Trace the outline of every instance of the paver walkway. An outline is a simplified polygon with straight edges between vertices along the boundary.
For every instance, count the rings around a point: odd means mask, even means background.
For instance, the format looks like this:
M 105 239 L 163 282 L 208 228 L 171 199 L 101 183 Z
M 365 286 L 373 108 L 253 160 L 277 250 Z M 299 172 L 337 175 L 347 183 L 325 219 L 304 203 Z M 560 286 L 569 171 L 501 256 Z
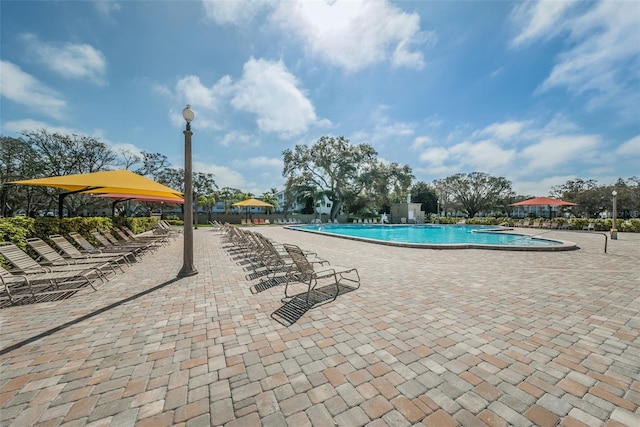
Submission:
M 0 425 L 5 426 L 125 426 L 212 425 L 239 426 L 399 426 L 420 425 L 640 426 L 640 235 L 621 233 L 603 254 L 604 236 L 579 232 L 546 232 L 578 243 L 580 250 L 554 253 L 475 250 L 424 250 L 376 245 L 297 232 L 276 227 L 254 227 L 270 238 L 311 249 L 334 264 L 358 267 L 363 282 L 360 289 L 339 296 L 336 301 L 304 312 L 291 327 L 284 326 L 270 316 L 282 307 L 283 286 L 273 286 L 252 294 L 261 278 L 247 280 L 246 273 L 222 246 L 220 236 L 209 228 L 194 231 L 197 276 L 175 279 L 182 263 L 182 238 L 122 273 L 97 292 L 83 292 L 68 300 L 0 309 Z

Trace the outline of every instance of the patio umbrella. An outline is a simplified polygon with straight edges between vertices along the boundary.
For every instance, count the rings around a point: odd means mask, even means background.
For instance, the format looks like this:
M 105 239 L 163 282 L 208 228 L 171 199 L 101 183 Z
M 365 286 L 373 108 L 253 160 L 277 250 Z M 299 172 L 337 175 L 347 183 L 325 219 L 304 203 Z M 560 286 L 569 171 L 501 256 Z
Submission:
M 548 197 L 537 197 L 514 203 L 509 206 L 549 206 L 550 215 L 551 217 L 551 206 L 575 206 L 578 204 L 571 202 L 565 201 Z
M 8 182 L 6 184 L 45 186 L 67 190 L 67 192 L 59 194 L 59 217 L 62 217 L 64 197 L 71 194 L 82 193 L 102 194 L 107 193 L 132 194 L 173 198 L 182 197 L 182 193 L 159 183 L 127 170 L 115 170 L 82 174 L 78 174 Z
M 248 220 L 248 214 L 250 206 L 251 207 L 273 207 L 273 205 L 263 201 L 254 198 L 250 198 L 233 204 L 230 206 L 235 206 L 239 207 L 243 206 L 246 207 L 246 217 Z

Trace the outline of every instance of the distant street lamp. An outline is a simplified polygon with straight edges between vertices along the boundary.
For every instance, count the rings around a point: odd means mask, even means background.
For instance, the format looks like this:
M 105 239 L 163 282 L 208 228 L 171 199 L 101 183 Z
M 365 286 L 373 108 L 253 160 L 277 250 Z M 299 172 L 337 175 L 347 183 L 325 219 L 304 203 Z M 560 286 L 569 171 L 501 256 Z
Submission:
M 613 199 L 613 213 L 612 220 L 611 239 L 617 240 L 617 231 L 618 231 L 616 227 L 617 207 L 617 191 L 614 190 L 612 193 Z
M 190 124 L 195 116 L 194 112 L 190 109 L 190 105 L 188 105 L 183 109 L 182 114 L 186 122 L 186 130 L 182 132 L 185 136 L 185 159 L 184 182 L 185 186 L 184 191 L 184 225 L 183 236 L 184 240 L 183 261 L 183 265 L 177 277 L 184 277 L 198 274 L 193 262 L 193 209 L 192 176 L 192 159 L 191 138 L 192 134 Z

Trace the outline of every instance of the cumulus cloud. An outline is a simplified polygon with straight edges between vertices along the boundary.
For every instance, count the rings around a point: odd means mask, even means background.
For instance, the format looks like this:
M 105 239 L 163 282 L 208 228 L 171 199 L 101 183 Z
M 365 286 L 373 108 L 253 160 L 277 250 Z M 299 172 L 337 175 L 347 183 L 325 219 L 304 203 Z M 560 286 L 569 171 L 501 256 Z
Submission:
M 476 135 L 484 135 L 495 138 L 501 140 L 507 140 L 511 139 L 520 134 L 525 127 L 529 122 L 517 121 L 508 121 L 501 123 L 494 123 L 477 132 Z
M 231 146 L 235 147 L 242 146 L 254 146 L 259 145 L 259 141 L 256 137 L 246 133 L 239 131 L 234 130 L 228 133 L 224 136 L 220 142 L 220 145 L 227 147 Z
M 282 159 L 278 158 L 271 158 L 264 156 L 258 156 L 260 157 L 255 157 L 247 159 L 242 163 L 254 167 L 264 167 L 275 168 L 279 171 L 281 171 L 283 167 L 283 163 Z
M 325 61 L 348 71 L 357 71 L 366 67 L 383 62 L 389 62 L 395 67 L 406 67 L 420 69 L 424 66 L 424 57 L 419 47 L 435 44 L 435 34 L 421 31 L 419 14 L 404 12 L 390 2 L 381 0 L 361 1 L 350 1 L 339 0 L 333 1 L 280 2 L 272 17 L 273 21 L 286 33 L 293 32 L 305 45 L 306 50 Z
M 87 44 L 78 44 L 70 43 L 58 44 L 40 41 L 34 34 L 26 33 L 20 36 L 27 46 L 27 51 L 35 55 L 37 60 L 52 70 L 65 78 L 87 80 L 100 85 L 105 84 L 105 78 L 107 66 L 107 62 L 105 57 L 102 52 Z
M 31 75 L 23 71 L 19 66 L 7 61 L 0 61 L 0 94 L 10 100 L 51 117 L 58 118 L 62 118 L 66 103 L 57 92 L 39 81 Z
M 294 75 L 289 72 L 282 61 L 270 61 L 252 58 L 244 65 L 242 78 L 235 86 L 235 92 L 230 104 L 238 110 L 252 113 L 257 116 L 257 125 L 263 131 L 276 133 L 285 139 L 304 133 L 317 119 L 312 103 L 299 88 L 298 82 Z
M 17 133 L 36 131 L 45 128 L 50 132 L 64 134 L 82 134 L 78 131 L 67 127 L 55 126 L 45 122 L 31 119 L 23 119 L 21 120 L 9 121 L 2 123 L 2 131 L 5 132 Z
M 559 135 L 544 138 L 538 142 L 528 146 L 522 150 L 522 156 L 528 160 L 528 170 L 551 170 L 571 161 L 576 158 L 580 158 L 582 162 L 587 161 L 594 158 L 597 149 L 601 142 L 601 138 L 596 135 Z
M 244 1 L 214 1 L 204 0 L 203 4 L 206 16 L 218 24 L 225 25 L 229 24 L 241 27 L 254 24 L 258 15 L 267 13 L 269 21 L 289 39 L 302 41 L 305 51 L 328 63 L 352 72 L 380 63 L 387 62 L 393 66 L 420 69 L 424 66 L 424 55 L 420 48 L 433 46 L 437 38 L 434 33 L 421 30 L 419 14 L 404 12 L 387 0 L 371 0 L 365 1 L 339 0 L 266 2 L 258 0 Z

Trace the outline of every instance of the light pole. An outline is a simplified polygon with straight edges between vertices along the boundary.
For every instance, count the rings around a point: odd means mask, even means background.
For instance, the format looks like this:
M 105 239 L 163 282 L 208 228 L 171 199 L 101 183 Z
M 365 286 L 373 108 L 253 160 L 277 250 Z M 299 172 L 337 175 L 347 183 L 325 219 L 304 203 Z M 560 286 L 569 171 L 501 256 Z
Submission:
M 617 231 L 618 231 L 616 227 L 617 207 L 617 191 L 614 190 L 612 193 L 613 199 L 613 213 L 612 220 L 611 239 L 613 240 L 617 240 Z
M 183 133 L 185 136 L 185 159 L 184 182 L 185 186 L 184 191 L 184 225 L 183 236 L 184 240 L 183 261 L 183 265 L 177 277 L 184 277 L 198 274 L 193 262 L 193 214 L 192 171 L 192 159 L 191 138 L 192 134 L 190 126 L 190 122 L 194 119 L 195 115 L 191 109 L 189 104 L 181 113 L 186 122 L 186 129 Z

